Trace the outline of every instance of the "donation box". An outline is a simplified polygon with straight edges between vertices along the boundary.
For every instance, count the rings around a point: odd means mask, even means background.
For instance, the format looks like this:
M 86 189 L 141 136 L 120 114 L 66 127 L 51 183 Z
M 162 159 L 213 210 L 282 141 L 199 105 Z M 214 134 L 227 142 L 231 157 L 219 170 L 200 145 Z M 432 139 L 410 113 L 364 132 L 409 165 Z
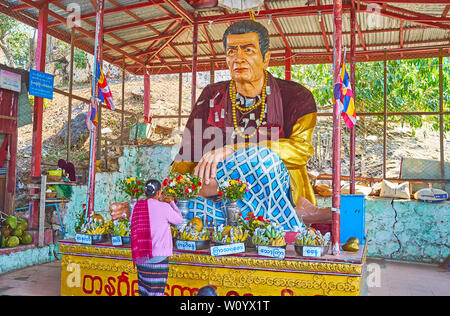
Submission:
M 351 237 L 357 237 L 361 244 L 366 244 L 366 240 L 367 238 L 365 230 L 365 203 L 366 205 L 365 195 L 341 195 L 340 216 L 340 241 L 342 245 Z

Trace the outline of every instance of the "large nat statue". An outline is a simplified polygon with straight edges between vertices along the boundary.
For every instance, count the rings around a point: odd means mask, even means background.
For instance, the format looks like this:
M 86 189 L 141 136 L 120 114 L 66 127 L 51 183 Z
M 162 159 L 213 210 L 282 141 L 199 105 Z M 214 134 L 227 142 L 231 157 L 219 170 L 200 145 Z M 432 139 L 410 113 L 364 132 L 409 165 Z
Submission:
M 300 84 L 275 78 L 266 70 L 270 59 L 268 30 L 262 25 L 253 21 L 241 21 L 230 25 L 222 37 L 226 56 L 226 60 L 232 80 L 208 85 L 203 91 L 195 105 L 186 126 L 180 150 L 172 165 L 171 172 L 194 173 L 203 179 L 203 186 L 199 197 L 190 202 L 191 216 L 204 216 L 205 211 L 208 221 L 222 222 L 226 216 L 224 202 L 217 198 L 219 185 L 230 179 L 239 179 L 248 183 L 250 188 L 239 205 L 243 214 L 249 211 L 273 221 L 277 221 L 289 230 L 302 227 L 303 223 L 326 222 L 331 219 L 330 209 L 318 209 L 315 205 L 314 193 L 307 174 L 306 165 L 313 153 L 312 136 L 316 122 L 316 106 L 312 93 Z

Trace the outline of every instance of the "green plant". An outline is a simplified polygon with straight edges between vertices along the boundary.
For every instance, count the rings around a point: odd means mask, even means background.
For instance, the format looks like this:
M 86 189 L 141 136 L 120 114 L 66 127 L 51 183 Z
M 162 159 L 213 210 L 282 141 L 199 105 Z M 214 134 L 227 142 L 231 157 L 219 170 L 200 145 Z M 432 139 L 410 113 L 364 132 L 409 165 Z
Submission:
M 88 64 L 88 60 L 86 52 L 76 49 L 74 51 L 74 63 L 76 68 L 81 69 L 86 69 Z

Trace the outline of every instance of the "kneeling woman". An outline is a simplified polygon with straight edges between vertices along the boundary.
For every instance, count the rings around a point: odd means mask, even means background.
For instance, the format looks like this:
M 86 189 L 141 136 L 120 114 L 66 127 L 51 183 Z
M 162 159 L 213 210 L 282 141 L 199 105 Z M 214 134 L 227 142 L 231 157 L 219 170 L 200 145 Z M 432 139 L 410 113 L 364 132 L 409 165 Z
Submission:
M 131 223 L 131 245 L 133 262 L 137 268 L 139 293 L 142 296 L 163 296 L 167 280 L 169 270 L 168 257 L 171 257 L 173 248 L 170 224 L 176 225 L 181 224 L 183 219 L 181 213 L 172 199 L 168 204 L 168 200 L 162 201 L 161 183 L 157 180 L 150 180 L 146 183 L 145 190 L 147 199 L 138 201 L 133 209 Z

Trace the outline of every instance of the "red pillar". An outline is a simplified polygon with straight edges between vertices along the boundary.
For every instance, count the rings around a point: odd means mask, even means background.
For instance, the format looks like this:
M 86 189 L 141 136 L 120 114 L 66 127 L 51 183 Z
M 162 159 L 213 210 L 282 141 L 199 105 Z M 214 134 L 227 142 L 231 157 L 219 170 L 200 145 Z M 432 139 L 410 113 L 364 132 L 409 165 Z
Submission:
M 341 111 L 339 103 L 337 101 L 334 105 L 333 114 L 333 163 L 332 186 L 333 191 L 332 196 L 332 250 L 334 256 L 340 254 L 340 194 L 341 172 Z M 340 71 L 342 56 L 342 0 L 335 0 L 334 3 L 334 86 L 340 82 Z
M 291 81 L 291 68 L 292 64 L 291 59 L 291 53 L 290 49 L 286 49 L 285 52 L 285 80 Z
M 94 212 L 95 188 L 97 145 L 97 126 L 92 125 L 90 136 L 90 159 L 89 168 L 88 191 L 88 211 L 86 215 L 88 216 Z M 94 55 L 94 63 L 101 62 L 102 58 L 103 27 L 104 0 L 100 0 L 97 2 L 96 23 Z M 99 105 L 98 99 L 99 93 L 99 88 L 96 80 L 97 68 L 95 63 L 94 68 L 92 87 L 91 107 L 98 111 Z
M 42 140 L 42 135 L 43 107 L 44 99 L 40 97 L 34 97 L 34 103 L 33 124 L 32 149 L 31 176 L 39 177 L 41 173 L 41 162 Z M 36 70 L 38 71 L 45 72 L 46 54 L 47 31 L 48 23 L 48 3 L 43 3 L 42 7 L 39 9 L 38 26 L 38 34 L 36 52 Z M 30 210 L 29 222 L 29 226 L 34 229 L 38 228 L 39 222 L 39 201 L 34 201 L 30 202 L 30 206 L 32 206 L 32 210 Z M 36 190 L 32 190 L 32 194 L 36 192 Z
M 149 123 L 150 121 L 150 77 L 147 69 L 145 67 L 144 72 L 144 121 L 145 123 Z
M 191 108 L 194 108 L 196 101 L 196 94 L 197 74 L 197 62 L 198 42 L 198 23 L 194 21 L 193 32 L 193 48 L 192 69 L 192 80 L 191 101 Z
M 350 28 L 351 32 L 351 38 L 350 61 L 350 73 L 351 88 L 352 86 L 355 101 L 355 105 L 356 104 L 355 67 L 355 63 L 356 57 L 355 59 L 356 43 L 356 11 L 353 5 L 351 12 L 350 20 L 351 26 Z M 356 129 L 356 125 L 351 128 L 350 133 L 350 194 L 355 194 L 355 154 L 356 156 L 355 147 Z

